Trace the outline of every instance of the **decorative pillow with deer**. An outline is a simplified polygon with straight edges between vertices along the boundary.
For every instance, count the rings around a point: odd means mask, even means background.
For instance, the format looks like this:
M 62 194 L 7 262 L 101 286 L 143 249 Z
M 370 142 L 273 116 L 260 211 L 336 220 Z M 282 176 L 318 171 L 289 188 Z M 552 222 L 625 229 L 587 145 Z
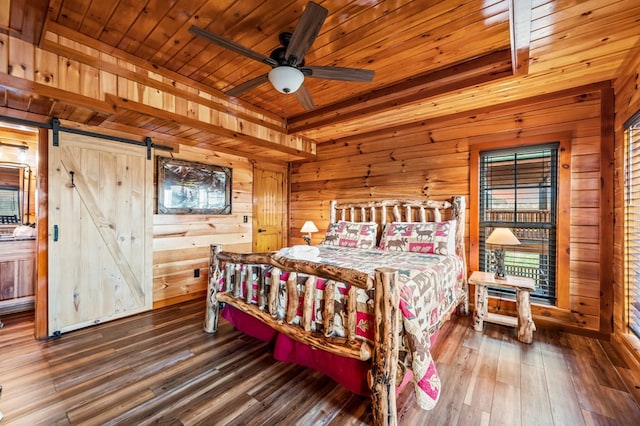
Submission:
M 363 223 L 343 221 L 336 222 L 338 223 L 329 224 L 325 237 L 322 244 L 334 246 L 369 249 L 375 247 L 377 234 L 377 223 Z
M 380 249 L 390 251 L 404 251 L 424 253 L 430 253 L 446 255 L 455 253 L 455 240 L 456 220 L 440 222 L 413 223 L 405 222 L 395 222 L 386 224 L 380 242 Z

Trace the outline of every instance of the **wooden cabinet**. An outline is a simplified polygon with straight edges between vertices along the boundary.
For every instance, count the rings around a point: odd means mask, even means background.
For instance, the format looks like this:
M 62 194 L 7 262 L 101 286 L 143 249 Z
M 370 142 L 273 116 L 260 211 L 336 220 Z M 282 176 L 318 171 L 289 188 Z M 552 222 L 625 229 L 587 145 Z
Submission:
M 36 268 L 35 243 L 35 239 L 25 240 L 0 240 L 0 312 L 10 312 L 25 309 L 29 309 L 33 307 L 33 303 L 35 291 Z

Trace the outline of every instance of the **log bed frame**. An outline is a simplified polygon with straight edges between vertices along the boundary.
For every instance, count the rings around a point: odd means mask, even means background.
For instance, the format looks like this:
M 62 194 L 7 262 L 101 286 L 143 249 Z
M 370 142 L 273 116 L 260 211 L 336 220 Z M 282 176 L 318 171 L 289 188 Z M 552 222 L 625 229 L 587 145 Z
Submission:
M 368 379 L 371 392 L 373 421 L 375 425 L 397 425 L 396 392 L 396 378 L 401 322 L 399 307 L 398 271 L 390 268 L 376 268 L 374 278 L 356 270 L 308 261 L 285 258 L 274 253 L 238 253 L 224 252 L 221 245 L 213 244 L 211 251 L 204 331 L 210 333 L 216 332 L 221 303 L 227 303 L 268 325 L 277 331 L 310 346 L 342 356 L 373 362 Z M 464 240 L 465 216 L 465 205 L 463 196 L 454 196 L 451 201 L 415 200 L 393 200 L 344 203 L 331 202 L 330 221 L 335 224 L 338 211 L 341 220 L 377 222 L 381 233 L 390 211 L 394 221 L 416 222 L 443 221 L 443 212 L 451 213 L 445 219 L 456 219 L 456 254 L 462 258 L 465 272 L 464 294 L 456 304 L 464 315 L 468 314 L 468 285 L 466 279 L 466 260 Z M 311 331 L 312 311 L 316 277 L 329 280 L 323 293 L 325 301 L 332 300 L 335 280 L 351 285 L 347 298 L 347 322 L 345 326 L 347 338 L 329 337 L 333 329 L 333 303 L 324 303 L 324 333 Z M 373 347 L 367 342 L 356 339 L 356 288 L 374 289 L 374 336 Z M 290 272 L 286 285 L 288 297 L 285 318 L 277 318 L 277 301 L 280 275 L 278 270 Z M 298 308 L 299 295 L 296 284 L 298 273 L 309 275 L 304 284 L 302 318 L 301 325 L 291 324 Z M 261 265 L 271 265 L 274 269 L 271 274 L 274 285 L 265 284 L 258 277 L 262 270 Z M 218 292 L 217 280 L 224 273 L 228 288 L 227 292 Z M 253 285 L 258 282 L 257 304 L 246 302 L 252 299 Z M 224 271 L 220 269 L 220 261 L 227 262 Z M 246 268 L 234 268 L 238 264 L 245 264 Z M 245 283 L 245 289 L 234 283 Z

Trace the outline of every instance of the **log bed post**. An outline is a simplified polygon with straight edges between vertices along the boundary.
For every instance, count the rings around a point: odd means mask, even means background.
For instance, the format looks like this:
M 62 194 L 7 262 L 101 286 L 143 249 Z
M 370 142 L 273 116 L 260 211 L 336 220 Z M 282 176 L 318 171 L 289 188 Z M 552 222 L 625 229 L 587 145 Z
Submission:
M 210 250 L 209 275 L 208 280 L 205 318 L 203 328 L 206 333 L 214 333 L 217 331 L 219 311 L 219 304 L 216 298 L 216 295 L 218 287 L 218 279 L 221 272 L 219 266 L 219 261 L 217 256 L 222 250 L 222 245 L 211 245 Z
M 336 200 L 332 200 L 330 203 L 330 223 L 336 223 L 336 208 L 337 202 Z
M 396 391 L 396 379 L 399 344 L 398 338 L 400 325 L 398 275 L 396 270 L 391 268 L 377 268 L 375 272 L 375 284 L 374 307 L 375 316 L 374 335 L 374 350 L 371 369 L 369 376 L 369 384 L 371 389 L 373 421 L 374 425 L 397 426 Z
M 453 217 L 457 219 L 456 228 L 455 245 L 456 243 L 456 253 L 461 257 L 463 264 L 464 277 L 463 280 L 463 288 L 465 296 L 465 299 L 461 307 L 461 315 L 469 315 L 469 296 L 467 276 L 467 267 L 465 246 L 464 242 L 465 234 L 465 216 L 466 210 L 464 197 L 460 196 L 454 196 L 451 201 Z

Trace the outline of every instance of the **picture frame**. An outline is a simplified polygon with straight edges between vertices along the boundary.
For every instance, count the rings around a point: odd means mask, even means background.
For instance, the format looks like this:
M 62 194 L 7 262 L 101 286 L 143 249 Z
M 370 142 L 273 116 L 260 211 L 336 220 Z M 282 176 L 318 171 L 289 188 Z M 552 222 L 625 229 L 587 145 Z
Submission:
M 232 211 L 231 201 L 232 179 L 232 169 L 227 167 L 159 156 L 157 160 L 157 214 L 193 214 L 230 215 Z

